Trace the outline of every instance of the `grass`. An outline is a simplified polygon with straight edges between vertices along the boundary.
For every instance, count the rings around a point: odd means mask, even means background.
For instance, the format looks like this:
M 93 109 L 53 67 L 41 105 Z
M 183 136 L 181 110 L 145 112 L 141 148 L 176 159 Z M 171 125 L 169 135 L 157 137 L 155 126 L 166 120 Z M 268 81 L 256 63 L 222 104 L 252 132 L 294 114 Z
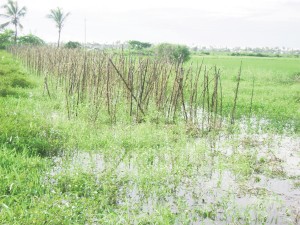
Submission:
M 89 105 L 83 105 L 79 115 L 69 119 L 65 107 L 65 97 L 59 92 L 52 92 L 50 99 L 44 88 L 44 78 L 30 74 L 9 54 L 2 51 L 0 55 L 0 87 L 11 92 L 0 96 L 0 224 L 189 224 L 193 223 L 257 224 L 271 223 L 272 219 L 277 219 L 281 225 L 294 220 L 292 208 L 287 205 L 281 206 L 276 194 L 263 187 L 261 183 L 264 177 L 287 180 L 293 179 L 293 187 L 298 188 L 298 181 L 284 173 L 280 160 L 274 157 L 275 151 L 272 139 L 260 139 L 251 136 L 251 132 L 262 134 L 270 132 L 267 128 L 257 125 L 247 131 L 248 136 L 244 136 L 240 120 L 230 131 L 209 132 L 202 136 L 196 135 L 185 122 L 179 120 L 174 123 L 167 123 L 162 120 L 153 120 L 152 116 L 145 117 L 143 122 L 132 121 L 125 115 L 121 115 L 121 119 L 111 124 L 108 117 L 100 114 L 100 121 L 94 122 L 89 116 Z M 293 113 L 297 105 L 293 105 L 285 112 L 275 109 L 282 100 L 276 101 L 277 95 L 270 95 L 266 86 L 278 84 L 283 91 L 286 84 L 274 81 L 271 73 L 265 80 L 261 77 L 262 92 L 255 92 L 256 100 L 260 97 L 271 100 L 259 103 L 271 111 L 261 112 L 254 107 L 255 115 L 272 119 L 279 118 L 284 114 L 285 121 L 296 121 L 299 115 Z M 204 58 L 209 63 L 219 62 L 222 67 L 223 73 L 223 85 L 225 92 L 233 98 L 234 79 L 239 63 L 236 58 Z M 251 86 L 252 74 L 244 73 L 242 77 L 241 87 Z M 252 67 L 259 71 L 258 65 L 264 68 L 264 61 L 254 60 Z M 238 107 L 243 106 L 242 102 L 243 98 L 248 99 L 249 95 L 242 92 L 238 100 Z M 290 61 L 280 58 L 276 66 L 281 63 L 285 65 Z M 285 95 L 293 96 L 290 88 Z M 290 66 L 272 71 L 284 71 Z M 279 214 L 273 215 L 272 209 Z M 294 134 L 296 141 L 299 134 Z M 290 216 L 283 214 L 290 211 Z M 266 85 L 269 78 L 272 82 Z
M 300 121 L 300 83 L 298 77 L 300 69 L 300 60 L 297 58 L 272 58 L 250 57 L 213 56 L 194 56 L 191 61 L 195 63 L 200 60 L 204 59 L 204 63 L 209 66 L 217 65 L 221 70 L 221 74 L 224 96 L 224 110 L 229 112 L 234 98 L 235 83 L 237 76 L 239 67 L 242 61 L 242 71 L 240 89 L 238 100 L 238 115 L 249 115 L 253 80 L 254 78 L 254 92 L 252 110 L 252 115 L 271 119 L 274 126 L 278 128 L 287 123 L 295 123 L 295 129 L 299 131 Z

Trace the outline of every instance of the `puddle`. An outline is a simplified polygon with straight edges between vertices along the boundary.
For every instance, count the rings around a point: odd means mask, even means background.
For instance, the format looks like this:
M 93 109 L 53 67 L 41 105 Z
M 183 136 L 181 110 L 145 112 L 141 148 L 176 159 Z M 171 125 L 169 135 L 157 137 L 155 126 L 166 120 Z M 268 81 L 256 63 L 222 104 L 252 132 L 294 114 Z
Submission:
M 269 194 L 273 194 L 279 200 L 280 204 L 280 209 L 272 213 L 276 214 L 277 218 L 282 220 L 282 222 L 284 218 L 290 217 L 290 221 L 296 221 L 298 215 L 300 217 L 300 187 L 295 187 L 295 180 L 287 179 L 271 178 L 264 176 L 259 176 L 259 182 L 249 182 L 249 187 L 250 185 L 249 191 L 259 192 L 261 190 Z M 282 224 L 281 222 L 277 224 Z
M 300 140 L 299 136 L 289 134 L 287 131 L 280 135 L 278 134 L 264 133 L 263 126 L 268 124 L 269 121 L 265 120 L 259 121 L 254 119 L 250 122 L 245 120 L 238 124 L 241 131 L 239 134 L 221 134 L 213 138 L 214 143 L 212 145 L 210 140 L 205 140 L 207 146 L 213 150 L 218 151 L 225 155 L 229 156 L 236 153 L 245 154 L 249 153 L 257 154 L 257 159 L 265 158 L 268 168 L 272 170 L 277 171 L 285 178 L 271 178 L 260 175 L 256 175 L 256 182 L 252 181 L 247 184 L 248 188 L 246 192 L 242 194 L 236 193 L 239 197 L 235 199 L 235 204 L 241 209 L 246 209 L 251 205 L 257 204 L 257 202 L 266 200 L 268 197 L 273 204 L 265 205 L 266 219 L 265 224 L 300 224 L 300 189 L 299 184 L 300 180 Z M 252 214 L 250 213 L 252 218 L 258 217 Z M 257 224 L 253 220 L 250 224 Z
M 192 222 L 189 224 L 228 224 L 237 223 L 244 224 L 250 221 L 250 224 L 261 224 L 263 221 L 266 224 L 288 224 L 289 221 L 294 221 L 297 214 L 295 206 L 299 205 L 299 190 L 293 190 L 293 186 L 291 182 L 288 183 L 284 180 L 269 179 L 262 177 L 260 182 L 251 186 L 252 192 L 249 187 L 247 192 L 240 188 L 236 176 L 229 171 L 220 172 L 216 171 L 209 175 L 208 174 L 191 178 L 183 178 L 177 187 L 169 186 L 170 189 L 169 194 L 161 198 L 155 193 L 144 199 L 143 191 L 139 189 L 137 185 L 131 183 L 132 187 L 126 189 L 126 197 L 118 203 L 133 212 L 139 210 L 146 214 L 151 214 L 155 212 L 156 207 L 160 206 L 169 208 L 173 214 L 179 215 L 183 213 L 188 213 Z M 265 194 L 252 191 L 256 189 L 263 189 Z M 179 220 L 176 224 L 182 224 Z M 291 215 L 286 214 L 290 211 Z
M 214 138 L 214 150 L 218 151 L 228 156 L 238 152 L 240 153 L 252 151 L 258 153 L 258 157 L 263 157 L 270 160 L 280 162 L 280 165 L 283 169 L 284 173 L 288 176 L 293 176 L 295 177 L 300 176 L 300 137 L 294 136 L 283 135 L 273 134 L 249 134 L 241 133 L 243 134 L 229 135 L 221 134 Z M 208 141 L 207 146 L 213 146 Z
M 78 151 L 71 156 L 57 157 L 53 157 L 54 166 L 50 172 L 49 175 L 53 177 L 53 176 L 61 174 L 70 174 L 78 172 L 80 172 L 96 174 L 103 172 L 105 168 L 105 163 L 103 155 L 98 153 L 82 152 Z
M 137 183 L 130 181 L 119 187 L 118 205 L 127 209 L 128 213 L 134 216 L 136 212 L 150 215 L 157 212 L 158 208 L 166 208 L 170 209 L 171 213 L 179 216 L 176 224 L 183 224 L 179 217 L 184 215 L 190 218 L 190 224 L 225 224 L 240 223 L 261 224 L 263 221 L 266 224 L 293 224 L 300 212 L 300 189 L 295 187 L 293 180 L 286 179 L 270 178 L 260 175 L 254 177 L 248 181 L 240 183 L 239 177 L 228 170 L 219 171 L 215 170 L 211 171 L 204 167 L 203 170 L 197 171 L 188 177 L 182 177 L 178 183 L 171 181 L 161 184 L 161 188 L 165 191 L 163 195 L 159 194 L 159 191 L 152 191 L 142 190 Z M 54 158 L 55 165 L 50 173 L 50 178 L 60 174 L 82 172 L 94 174 L 99 174 L 105 170 L 105 160 L 101 154 L 82 152 L 78 152 L 71 157 L 59 158 Z M 135 177 L 139 175 L 139 169 L 136 164 L 138 155 L 134 155 L 119 164 L 116 170 L 119 177 L 130 176 Z M 170 170 L 167 166 L 165 170 Z
M 116 173 L 117 173 L 119 177 L 123 177 L 129 174 L 132 176 L 138 176 L 138 169 L 135 164 L 137 156 L 138 155 L 134 155 L 125 161 L 121 161 L 118 165 L 116 169 Z
M 150 215 L 158 212 L 161 208 L 168 209 L 176 218 L 175 224 L 182 224 L 181 218 L 190 218 L 190 224 L 297 224 L 300 219 L 300 186 L 295 184 L 300 180 L 294 179 L 300 177 L 300 137 L 285 134 L 281 135 L 263 133 L 263 129 L 258 128 L 269 122 L 264 120 L 260 121 L 253 121 L 254 125 L 242 123 L 240 125 L 244 132 L 229 135 L 223 133 L 210 140 L 199 139 L 194 143 L 189 143 L 182 152 L 174 155 L 170 152 L 157 153 L 151 160 L 151 165 L 146 163 L 148 154 L 142 155 L 134 154 L 105 161 L 104 156 L 98 153 L 77 152 L 73 156 L 53 158 L 55 165 L 48 176 L 53 177 L 60 174 L 82 172 L 94 174 L 100 174 L 114 166 L 118 179 L 127 179 L 119 188 L 117 202 L 119 207 L 134 218 L 138 214 L 145 214 Z M 242 179 L 229 170 L 212 170 L 214 162 L 209 163 L 208 159 L 201 153 L 195 152 L 198 150 L 197 145 L 202 145 L 205 141 L 207 146 L 228 156 L 237 153 L 257 152 L 258 158 L 263 157 L 267 160 L 274 161 L 284 172 L 287 178 L 272 178 L 257 174 L 253 174 L 249 180 Z M 193 166 L 192 172 L 187 175 L 181 171 L 180 179 L 175 181 L 177 168 L 174 163 L 174 157 L 182 157 Z M 146 184 L 140 184 L 140 176 L 149 176 L 153 173 L 157 173 L 161 170 L 165 176 L 169 175 L 165 182 L 157 184 L 158 181 L 145 180 Z M 201 165 L 197 160 L 208 160 Z M 250 133 L 249 128 L 253 131 L 254 127 L 257 133 Z M 155 187 L 152 190 L 152 183 Z

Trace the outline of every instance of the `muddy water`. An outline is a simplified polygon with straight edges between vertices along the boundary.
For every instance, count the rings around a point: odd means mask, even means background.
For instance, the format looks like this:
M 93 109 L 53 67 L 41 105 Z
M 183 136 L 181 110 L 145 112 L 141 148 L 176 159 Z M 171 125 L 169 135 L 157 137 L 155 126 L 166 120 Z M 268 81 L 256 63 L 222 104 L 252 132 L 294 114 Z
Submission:
M 299 220 L 300 212 L 300 188 L 295 185 L 296 180 L 288 179 L 270 178 L 265 176 L 259 176 L 260 181 L 252 183 L 250 181 L 249 184 L 250 188 L 249 191 L 254 192 L 264 191 L 266 194 L 270 194 L 277 198 L 280 204 L 278 209 L 271 211 L 273 217 L 278 219 L 277 220 L 282 223 L 277 224 L 285 224 L 284 222 L 288 221 L 292 224 L 297 224 L 297 220 Z
M 154 192 L 147 196 L 133 181 L 127 186 L 120 187 L 120 193 L 118 204 L 133 211 L 139 209 L 142 213 L 151 214 L 155 212 L 157 207 L 161 205 L 170 209 L 173 214 L 181 215 L 184 208 L 191 220 L 191 224 L 224 224 L 241 223 L 260 224 L 264 219 L 267 224 L 296 224 L 296 217 L 299 216 L 300 196 L 300 189 L 295 186 L 295 180 L 289 179 L 270 178 L 262 175 L 253 175 L 248 181 L 240 183 L 238 176 L 227 170 L 219 171 L 214 170 L 207 172 L 207 169 L 203 173 L 193 177 L 184 177 L 176 185 L 168 183 L 166 188 L 170 190 L 162 199 Z M 104 157 L 100 154 L 93 154 L 81 152 L 75 155 L 64 162 L 60 159 L 56 159 L 56 167 L 53 168 L 51 175 L 57 175 L 61 173 L 74 173 L 78 171 L 95 174 L 102 173 L 105 168 L 105 164 Z M 128 163 L 120 163 L 117 170 L 121 177 L 128 170 L 138 176 L 138 172 L 132 162 Z M 181 224 L 180 219 L 176 223 Z
M 182 224 L 182 217 L 188 217 L 191 224 L 300 224 L 300 138 L 289 134 L 277 135 L 265 133 L 261 127 L 268 121 L 260 121 L 250 130 L 244 123 L 240 124 L 241 133 L 237 134 L 221 134 L 213 139 L 215 143 L 211 146 L 211 140 L 206 143 L 208 147 L 213 146 L 214 150 L 228 156 L 236 153 L 251 152 L 257 152 L 258 157 L 269 163 L 268 166 L 273 167 L 280 172 L 280 176 L 270 176 L 253 173 L 247 180 L 243 177 L 228 170 L 216 170 L 213 166 L 194 170 L 191 176 L 182 176 L 178 182 L 171 181 L 162 184 L 163 196 L 157 191 L 147 191 L 132 179 L 139 176 L 141 172 L 137 163 L 138 155 L 131 155 L 129 160 L 119 162 L 114 170 L 120 178 L 128 176 L 133 178 L 123 186 L 119 187 L 118 205 L 127 209 L 129 214 L 134 215 L 138 210 L 140 214 L 154 214 L 160 206 L 167 208 L 174 214 L 178 216 L 174 224 Z M 82 172 L 94 174 L 102 174 L 108 167 L 111 168 L 110 162 L 107 162 L 102 154 L 94 153 L 78 152 L 72 156 L 65 158 L 54 158 L 55 165 L 49 175 L 53 177 L 60 174 Z M 165 155 L 166 171 L 172 175 L 172 157 Z M 159 158 L 155 158 L 152 163 L 159 166 Z M 196 144 L 188 145 L 188 149 Z M 195 143 L 199 144 L 199 140 Z
M 253 150 L 258 152 L 258 156 L 265 157 L 272 160 L 281 162 L 281 165 L 284 169 L 285 173 L 289 176 L 300 176 L 300 138 L 296 137 L 283 135 L 265 134 L 238 134 L 240 135 L 225 136 L 221 136 L 217 142 L 217 149 L 227 155 L 230 155 L 236 152 L 242 152 L 246 150 Z M 232 145 L 233 142 L 236 145 Z
M 76 152 L 71 156 L 69 155 L 61 157 L 54 157 L 53 160 L 54 165 L 52 169 L 49 173 L 49 177 L 53 177 L 62 174 L 74 174 L 79 172 L 82 173 L 87 173 L 98 174 L 104 171 L 105 167 L 105 163 L 104 158 L 102 154 L 83 152 Z

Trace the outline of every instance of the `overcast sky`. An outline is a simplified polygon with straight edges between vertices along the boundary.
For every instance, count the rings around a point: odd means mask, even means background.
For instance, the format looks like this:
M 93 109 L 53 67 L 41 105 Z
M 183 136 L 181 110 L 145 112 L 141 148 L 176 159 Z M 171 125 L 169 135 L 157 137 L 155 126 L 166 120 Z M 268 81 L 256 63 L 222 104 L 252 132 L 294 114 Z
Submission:
M 86 0 L 82 1 L 68 0 L 18 0 L 20 6 L 26 6 L 28 10 L 26 17 L 21 20 L 24 27 L 22 34 L 32 33 L 49 42 L 55 42 L 57 38 L 57 30 L 54 23 L 46 17 L 50 10 L 59 6 L 71 14 L 68 18 L 62 32 L 62 41 L 75 41 L 84 42 L 85 19 L 86 17 L 87 42 L 112 43 L 116 41 L 136 40 L 145 41 L 153 43 L 166 42 L 205 46 L 226 47 L 246 46 L 253 47 L 284 47 L 300 49 L 300 0 L 146 0 Z M 5 4 L 7 0 L 0 0 L 1 5 Z M 1 18 L 0 23 L 6 22 Z

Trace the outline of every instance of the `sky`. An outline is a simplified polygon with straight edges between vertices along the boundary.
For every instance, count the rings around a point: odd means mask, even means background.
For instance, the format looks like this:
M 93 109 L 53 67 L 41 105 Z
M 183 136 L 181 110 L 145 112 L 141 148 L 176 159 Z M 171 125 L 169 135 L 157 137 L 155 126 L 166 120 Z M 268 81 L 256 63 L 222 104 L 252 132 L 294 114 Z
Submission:
M 21 21 L 24 27 L 20 34 L 33 33 L 48 42 L 57 42 L 58 32 L 53 21 L 45 17 L 53 8 L 60 7 L 66 12 L 70 12 L 63 29 L 61 38 L 62 42 L 73 41 L 84 42 L 86 29 L 86 42 L 106 43 L 123 42 L 130 40 L 136 40 L 154 43 L 168 42 L 172 43 L 185 44 L 192 46 L 235 47 L 283 47 L 295 49 L 300 49 L 300 0 L 146 0 L 87 0 L 83 1 L 67 0 L 18 0 L 19 6 L 27 6 L 27 14 Z M 6 0 L 0 0 L 0 5 L 6 4 Z M 0 23 L 4 23 L 5 19 L 1 18 Z

